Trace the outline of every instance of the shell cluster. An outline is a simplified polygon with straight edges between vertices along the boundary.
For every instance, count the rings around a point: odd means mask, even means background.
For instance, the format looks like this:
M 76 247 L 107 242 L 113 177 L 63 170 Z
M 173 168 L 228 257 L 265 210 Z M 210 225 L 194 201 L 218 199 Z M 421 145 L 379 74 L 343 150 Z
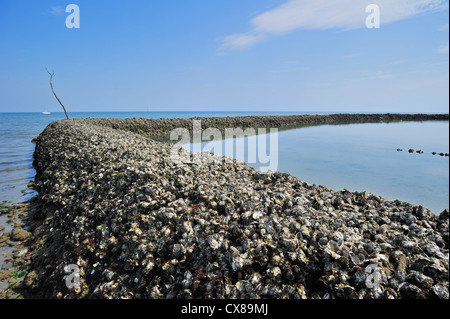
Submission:
M 288 174 L 274 172 L 262 173 L 234 159 L 182 164 L 172 161 L 170 155 L 171 145 L 155 141 L 139 130 L 143 119 L 124 121 L 114 120 L 115 128 L 108 124 L 112 120 L 99 120 L 80 119 L 53 122 L 37 137 L 34 165 L 37 171 L 35 186 L 39 194 L 39 207 L 33 211 L 33 246 L 37 253 L 33 256 L 25 287 L 34 296 L 60 298 L 268 298 L 329 298 L 448 298 L 448 268 L 449 214 L 448 209 L 438 216 L 421 206 L 398 201 L 387 201 L 378 196 L 361 192 L 335 191 L 323 186 L 309 185 Z M 66 285 L 66 266 L 73 264 L 80 268 L 80 286 L 72 289 Z M 371 275 L 367 270 L 371 264 L 379 270 L 379 283 L 375 288 L 368 285 Z

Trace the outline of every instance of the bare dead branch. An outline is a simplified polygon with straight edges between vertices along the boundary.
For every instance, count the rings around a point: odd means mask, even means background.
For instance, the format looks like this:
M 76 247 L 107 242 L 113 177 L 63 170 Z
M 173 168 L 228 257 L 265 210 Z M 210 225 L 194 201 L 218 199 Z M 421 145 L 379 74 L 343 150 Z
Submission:
M 67 119 L 69 119 L 69 117 L 68 115 L 65 107 L 57 96 L 54 90 L 52 83 L 52 79 L 55 73 L 54 71 L 50 72 L 46 67 L 46 70 L 50 76 L 50 83 L 51 89 L 54 95 L 59 103 L 62 107 L 65 113 Z

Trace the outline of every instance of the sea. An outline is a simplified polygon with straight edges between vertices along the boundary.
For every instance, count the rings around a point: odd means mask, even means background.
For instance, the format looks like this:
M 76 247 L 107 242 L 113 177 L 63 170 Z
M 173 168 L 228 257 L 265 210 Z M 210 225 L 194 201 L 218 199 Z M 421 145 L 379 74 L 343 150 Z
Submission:
M 449 153 L 449 121 L 425 121 L 423 122 L 404 122 L 314 126 L 267 133 L 266 139 L 277 142 L 276 154 L 276 165 L 271 170 L 288 173 L 309 184 L 324 185 L 337 191 L 345 189 L 379 195 L 388 200 L 399 200 L 424 206 L 436 214 L 449 207 L 449 157 L 442 156 L 438 153 Z M 64 113 L 52 113 L 47 115 L 40 113 L 0 113 L 0 204 L 16 204 L 27 200 L 37 194 L 32 190 L 28 189 L 27 184 L 34 179 L 35 171 L 32 164 L 35 145 L 31 141 L 40 134 L 49 123 L 66 118 Z M 72 113 L 68 114 L 72 118 L 179 118 L 266 115 L 332 114 L 313 112 L 96 112 Z M 262 170 L 268 168 L 263 163 L 252 160 L 250 137 L 241 137 L 234 140 L 235 146 L 241 141 L 246 147 L 246 155 L 242 156 L 233 151 L 227 152 L 223 146 L 226 140 L 218 142 L 214 149 L 221 149 L 220 154 L 237 157 L 246 161 L 249 165 Z M 185 144 L 186 149 L 201 150 L 205 147 L 211 148 L 211 142 Z M 415 149 L 414 153 L 409 153 L 408 149 Z M 419 149 L 424 153 L 416 153 Z

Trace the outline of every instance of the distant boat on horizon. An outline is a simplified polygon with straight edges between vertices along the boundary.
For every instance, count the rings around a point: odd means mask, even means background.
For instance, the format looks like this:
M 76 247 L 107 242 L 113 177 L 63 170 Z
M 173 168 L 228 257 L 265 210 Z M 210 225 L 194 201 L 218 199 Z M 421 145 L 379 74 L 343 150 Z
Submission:
M 48 111 L 44 111 L 45 112 L 41 112 L 43 113 L 41 114 L 48 115 L 52 113 Z

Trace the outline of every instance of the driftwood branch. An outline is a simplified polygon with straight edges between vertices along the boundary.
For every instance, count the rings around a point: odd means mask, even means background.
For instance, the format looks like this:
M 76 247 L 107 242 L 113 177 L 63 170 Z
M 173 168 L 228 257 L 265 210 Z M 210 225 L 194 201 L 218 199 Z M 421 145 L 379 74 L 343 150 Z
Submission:
M 54 71 L 50 72 L 46 67 L 46 70 L 50 76 L 50 83 L 51 89 L 54 95 L 59 103 L 62 107 L 65 113 L 67 119 L 69 119 L 69 117 L 68 115 L 65 107 L 57 96 L 54 90 L 52 83 L 52 79 L 55 73 Z

